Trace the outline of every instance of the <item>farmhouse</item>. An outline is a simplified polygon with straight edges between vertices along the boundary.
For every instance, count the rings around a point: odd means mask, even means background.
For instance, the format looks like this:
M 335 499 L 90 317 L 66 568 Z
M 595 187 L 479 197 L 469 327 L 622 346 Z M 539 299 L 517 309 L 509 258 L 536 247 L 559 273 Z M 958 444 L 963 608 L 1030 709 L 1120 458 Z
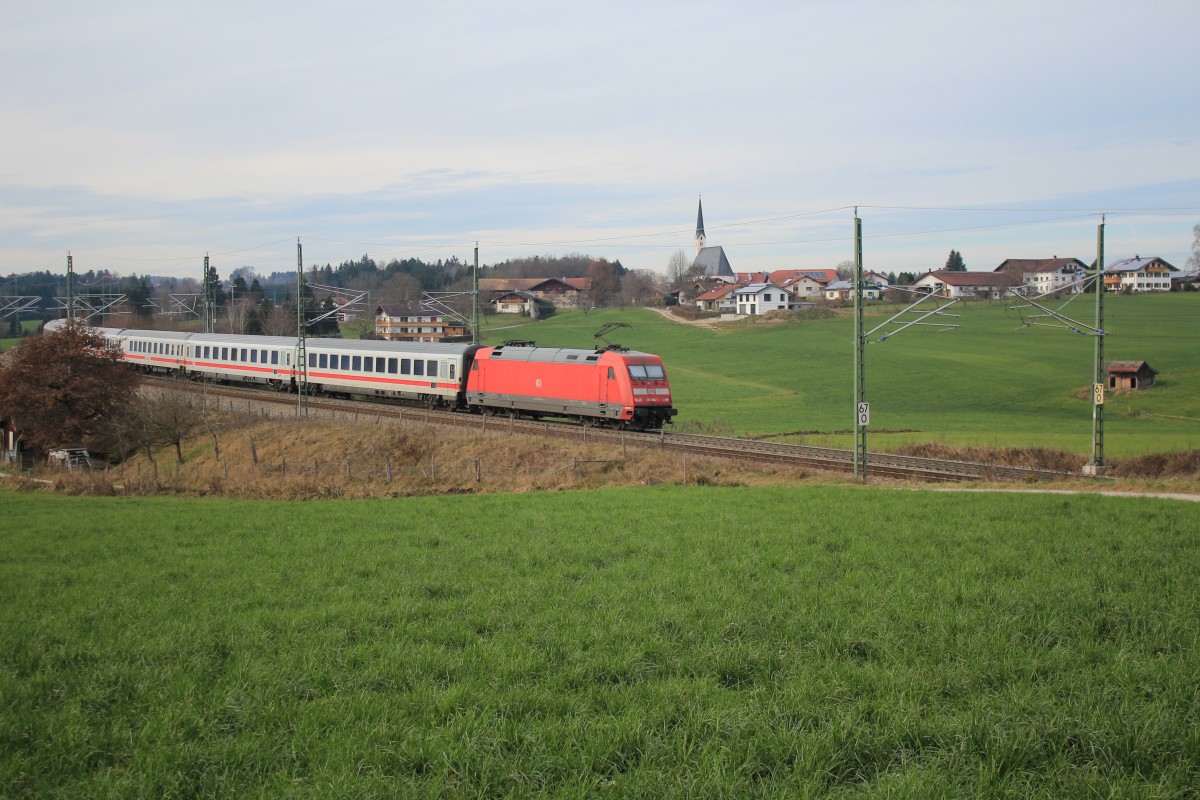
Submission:
M 1078 293 L 1082 292 L 1082 286 L 1069 286 L 1079 281 L 1088 265 L 1076 258 L 1060 258 L 1055 256 L 1048 259 L 1006 259 L 993 272 L 1011 275 L 1011 285 L 1029 287 L 1030 291 L 1040 295 L 1062 290 Z
M 443 315 L 426 310 L 409 306 L 388 304 L 377 306 L 375 313 L 375 333 L 385 340 L 394 341 L 436 342 L 463 340 L 469 336 L 466 326 L 459 322 L 449 320 Z
M 1136 257 L 1120 260 L 1106 266 L 1105 273 L 1105 290 L 1128 293 L 1165 292 L 1171 290 L 1171 274 L 1178 271 L 1175 267 L 1159 257 Z
M 514 313 L 532 317 L 536 319 L 545 315 L 546 311 L 552 310 L 552 303 L 528 292 L 513 290 L 513 291 L 497 293 L 490 302 L 496 313 Z
M 918 278 L 913 285 L 914 290 L 949 298 L 997 299 L 1003 296 L 1010 283 L 1008 274 L 995 272 L 980 272 L 940 270 L 926 273 Z
M 1126 389 L 1135 390 L 1148 388 L 1154 385 L 1157 372 L 1144 361 L 1112 361 L 1107 366 L 1107 372 L 1109 376 L 1109 389 Z
M 587 278 L 494 278 L 479 280 L 480 295 L 489 297 L 489 302 L 495 301 L 496 295 L 515 291 L 526 292 L 540 299 L 545 300 L 557 308 L 585 308 L 586 296 L 591 287 L 591 280 Z

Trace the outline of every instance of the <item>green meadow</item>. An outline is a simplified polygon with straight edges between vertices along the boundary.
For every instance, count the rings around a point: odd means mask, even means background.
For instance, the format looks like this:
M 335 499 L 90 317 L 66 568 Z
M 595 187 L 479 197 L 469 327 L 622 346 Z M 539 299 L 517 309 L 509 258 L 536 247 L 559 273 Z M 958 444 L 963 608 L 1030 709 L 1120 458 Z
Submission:
M 910 443 L 935 442 L 954 446 L 1045 447 L 1087 454 L 1091 448 L 1091 385 L 1094 339 L 1067 330 L 1025 326 L 1019 313 L 998 302 L 969 302 L 948 309 L 959 328 L 948 333 L 916 328 L 867 347 L 867 392 L 871 407 L 870 448 L 884 449 Z M 853 427 L 853 326 L 848 311 L 835 318 L 779 323 L 752 322 L 725 324 L 714 330 L 678 324 L 650 311 L 609 309 L 563 314 L 531 324 L 491 317 L 486 340 L 494 344 L 509 338 L 531 338 L 543 345 L 592 347 L 594 333 L 606 322 L 626 322 L 633 327 L 614 330 L 608 340 L 663 356 L 681 421 L 720 422 L 739 435 L 795 434 L 789 440 L 812 444 L 851 447 L 852 435 L 830 435 Z M 1159 373 L 1157 385 L 1147 392 L 1110 394 L 1106 407 L 1106 452 L 1113 457 L 1200 448 L 1200 293 L 1106 297 L 1106 360 L 1147 360 Z M 1093 298 L 1079 297 L 1066 307 L 1066 313 L 1086 323 L 1094 318 Z M 868 330 L 887 319 L 882 310 L 870 309 Z
M 965 494 L 842 487 L 769 488 L 660 487 L 628 490 L 301 503 L 71 497 L 0 491 L 0 797 L 1013 797 L 1191 797 L 1200 783 L 1200 551 L 1200 504 L 1094 496 Z

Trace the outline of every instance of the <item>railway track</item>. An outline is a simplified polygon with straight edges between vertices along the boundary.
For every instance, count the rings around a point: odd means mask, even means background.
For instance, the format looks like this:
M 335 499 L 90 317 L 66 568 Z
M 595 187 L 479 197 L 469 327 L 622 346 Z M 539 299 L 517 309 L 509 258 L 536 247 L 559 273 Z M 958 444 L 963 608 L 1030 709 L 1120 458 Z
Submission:
M 537 435 L 577 441 L 602 442 L 712 457 L 761 461 L 837 472 L 854 473 L 854 451 L 748 439 L 664 432 L 620 431 L 584 425 L 524 419 L 507 416 L 488 416 L 374 402 L 315 397 L 305 400 L 309 415 L 346 415 L 416 421 L 488 431 Z M 1079 475 L 1050 470 L 879 453 L 867 453 L 867 476 L 931 482 L 955 482 L 984 480 L 1029 482 L 1060 480 Z M 171 378 L 145 377 L 145 386 L 197 393 L 234 412 L 244 408 L 249 414 L 270 407 L 283 414 L 298 407 L 297 396 L 252 388 L 186 382 Z

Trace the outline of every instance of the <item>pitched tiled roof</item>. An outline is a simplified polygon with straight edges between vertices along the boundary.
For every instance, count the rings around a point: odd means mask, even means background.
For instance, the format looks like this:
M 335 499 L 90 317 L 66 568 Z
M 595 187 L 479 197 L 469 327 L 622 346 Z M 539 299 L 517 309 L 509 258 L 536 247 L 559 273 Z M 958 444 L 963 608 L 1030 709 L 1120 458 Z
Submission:
M 1037 273 L 1059 271 L 1065 267 L 1072 266 L 1085 270 L 1088 265 L 1076 258 L 1062 258 L 1054 257 L 1046 259 L 1007 259 L 993 271 L 998 272 L 1010 269 L 1022 273 Z
M 1009 285 L 1009 277 L 1005 274 L 994 272 L 983 272 L 939 270 L 928 273 L 946 285 L 963 287 L 978 286 L 989 286 L 1004 287 Z
M 1106 273 L 1135 272 L 1140 271 L 1157 263 L 1171 271 L 1177 271 L 1175 267 L 1158 257 L 1151 257 L 1143 258 L 1139 256 L 1134 257 L 1117 261 L 1107 265 L 1105 269 Z
M 696 301 L 718 300 L 740 288 L 740 287 L 734 284 L 728 284 L 713 289 L 696 297 Z
M 1106 369 L 1110 373 L 1136 373 L 1142 370 L 1143 367 L 1152 372 L 1157 373 L 1157 371 L 1150 367 L 1145 361 L 1139 360 L 1132 360 L 1128 361 L 1117 361 L 1109 362 Z

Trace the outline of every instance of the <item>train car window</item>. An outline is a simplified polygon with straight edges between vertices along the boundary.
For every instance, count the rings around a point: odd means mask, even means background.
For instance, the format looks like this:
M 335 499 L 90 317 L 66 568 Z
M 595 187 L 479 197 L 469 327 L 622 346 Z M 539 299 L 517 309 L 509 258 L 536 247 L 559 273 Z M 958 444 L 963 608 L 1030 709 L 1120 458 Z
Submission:
M 326 369 L 328 366 L 328 361 L 327 354 L 322 353 L 317 355 L 317 365 L 319 369 Z
M 418 359 L 414 359 L 413 364 L 414 370 L 413 374 L 417 376 L 424 376 L 424 367 L 425 361 Z
M 221 357 L 220 355 L 221 360 L 226 361 L 228 360 L 228 347 L 222 347 L 221 350 Z
M 350 371 L 350 357 L 347 355 L 343 355 L 340 357 L 341 365 L 341 369 L 344 371 Z
M 247 362 L 247 349 L 242 347 L 241 352 L 241 356 L 240 360 L 243 362 Z
M 407 375 L 411 374 L 411 359 L 401 359 L 401 367 L 400 371 L 402 375 Z
M 647 377 L 645 368 L 643 365 L 633 364 L 629 366 L 629 371 L 632 378 L 639 379 L 644 379 Z
M 438 377 L 438 362 L 430 359 L 427 363 L 427 377 Z
M 363 357 L 363 370 L 366 372 L 374 372 L 374 361 L 373 357 Z
M 258 351 L 253 349 L 250 352 L 250 362 L 256 364 L 258 359 Z
M 398 359 L 394 358 L 389 358 L 387 363 L 388 369 L 389 374 L 397 374 L 398 370 Z
M 658 365 L 649 364 L 644 366 L 649 379 L 660 380 L 665 379 L 665 373 L 662 367 Z
M 475 360 L 472 364 L 471 370 L 474 371 L 478 371 L 479 369 L 479 362 Z
M 455 364 L 451 363 L 449 366 L 449 371 L 448 380 L 455 380 Z
M 352 356 L 352 371 L 357 372 L 362 371 L 361 360 L 361 356 Z
M 210 357 L 210 346 L 203 346 L 203 355 L 202 357 L 206 359 Z
M 279 351 L 272 351 L 271 356 L 271 363 L 276 366 L 279 362 Z
M 607 371 L 607 376 L 609 380 L 615 379 L 615 372 L 614 368 L 610 366 Z

